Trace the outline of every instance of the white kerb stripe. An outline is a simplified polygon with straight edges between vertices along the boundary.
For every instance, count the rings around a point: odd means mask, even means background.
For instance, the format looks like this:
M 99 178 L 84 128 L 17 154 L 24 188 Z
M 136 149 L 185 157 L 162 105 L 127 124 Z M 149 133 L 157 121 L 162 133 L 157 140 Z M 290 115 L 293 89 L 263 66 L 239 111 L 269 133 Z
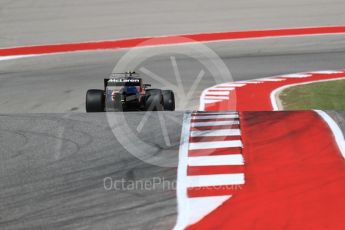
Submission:
M 285 80 L 287 79 L 284 79 L 280 78 L 282 79 L 276 78 L 264 78 L 262 79 L 257 79 L 260 81 L 272 82 L 276 82 Z
M 235 118 L 239 118 L 239 115 L 236 113 L 233 114 L 219 115 L 200 116 L 195 115 L 191 117 L 193 118 L 191 119 L 222 119 L 227 118 L 231 119 Z
M 260 84 L 264 82 L 258 81 L 248 81 L 247 84 Z
M 220 130 L 215 130 L 197 131 L 191 131 L 190 135 L 192 136 L 190 137 L 199 137 L 206 136 L 204 137 L 211 136 L 240 136 L 241 134 L 241 133 L 240 129 L 218 129 Z
M 244 163 L 243 157 L 242 154 L 230 154 L 228 155 L 208 156 L 189 157 L 188 160 L 188 166 L 210 166 L 229 165 L 243 165 Z
M 186 178 L 188 187 L 199 187 L 214 186 L 218 186 L 235 185 L 244 184 L 244 174 L 242 173 L 237 173 L 233 174 L 225 174 L 211 175 L 193 176 L 189 176 Z
M 217 85 L 214 87 L 223 87 L 221 86 L 226 87 L 240 87 L 245 86 L 245 84 L 239 83 L 225 83 Z
M 206 101 L 207 100 L 210 99 L 213 100 L 211 99 L 222 100 L 226 100 L 230 98 L 227 96 L 205 96 Z
M 239 121 L 237 120 L 232 120 L 228 121 L 220 121 L 204 122 L 192 122 L 191 125 L 193 127 L 197 127 L 210 126 L 214 126 L 231 125 L 238 125 L 239 123 Z
M 234 114 L 238 114 L 238 112 L 232 111 L 227 111 L 217 112 L 214 111 L 210 112 L 196 112 L 192 113 L 193 116 L 200 115 L 227 115 Z
M 234 88 L 226 87 L 228 88 L 223 87 L 225 88 L 217 88 L 213 87 L 215 88 L 211 88 L 207 91 L 209 92 L 210 91 L 229 91 L 234 90 Z
M 213 103 L 221 102 L 223 100 L 218 100 L 212 99 L 214 100 L 208 99 L 210 100 L 204 100 L 204 103 L 208 104 Z
M 214 92 L 210 91 L 207 91 L 206 96 L 211 95 L 216 95 L 225 96 L 230 94 L 230 92 L 228 91 L 212 91 Z
M 208 149 L 227 148 L 238 147 L 242 147 L 242 142 L 239 140 L 229 140 L 227 141 L 221 141 L 205 142 L 201 142 L 189 143 L 189 150 L 193 150 Z

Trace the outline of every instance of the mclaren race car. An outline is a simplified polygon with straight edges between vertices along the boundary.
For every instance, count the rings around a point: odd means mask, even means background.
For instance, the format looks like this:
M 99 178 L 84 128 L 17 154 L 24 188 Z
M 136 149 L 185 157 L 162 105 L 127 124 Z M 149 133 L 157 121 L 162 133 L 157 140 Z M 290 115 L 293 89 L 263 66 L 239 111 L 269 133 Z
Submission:
M 104 90 L 94 89 L 88 90 L 86 94 L 86 112 L 101 112 L 124 111 L 159 111 L 164 110 L 171 111 L 175 111 L 175 100 L 173 91 L 169 90 L 153 89 L 150 84 L 143 84 L 142 80 L 136 72 L 130 72 L 126 73 L 118 73 L 112 74 L 110 78 L 104 78 Z

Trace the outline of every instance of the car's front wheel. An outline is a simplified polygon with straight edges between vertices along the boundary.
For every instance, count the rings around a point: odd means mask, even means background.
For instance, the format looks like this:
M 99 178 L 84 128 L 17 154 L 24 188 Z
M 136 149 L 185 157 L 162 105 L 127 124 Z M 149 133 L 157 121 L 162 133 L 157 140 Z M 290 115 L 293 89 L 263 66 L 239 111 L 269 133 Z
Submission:
M 103 90 L 91 89 L 87 91 L 86 96 L 86 112 L 104 112 L 105 108 L 105 97 L 104 92 Z

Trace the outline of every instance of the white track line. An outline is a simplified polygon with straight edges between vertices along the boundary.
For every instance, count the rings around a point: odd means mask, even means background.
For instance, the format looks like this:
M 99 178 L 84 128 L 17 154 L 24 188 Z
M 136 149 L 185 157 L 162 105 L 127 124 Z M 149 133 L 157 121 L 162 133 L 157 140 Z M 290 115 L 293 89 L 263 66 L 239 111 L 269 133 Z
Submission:
M 312 74 L 302 73 L 298 74 L 289 74 L 280 76 L 278 77 L 285 78 L 306 78 L 312 76 Z
M 189 150 L 193 150 L 208 149 L 225 148 L 242 147 L 242 142 L 239 140 L 230 140 L 226 141 L 221 141 L 207 142 L 203 142 L 189 143 Z
M 195 116 L 197 115 L 192 116 L 192 119 L 225 119 L 223 118 L 227 119 L 226 118 L 232 119 L 235 118 L 239 118 L 239 115 L 236 113 L 232 114 L 226 115 L 228 114 L 222 115 L 218 115 L 202 116 Z
M 186 226 L 191 225 L 197 222 L 203 218 L 205 216 L 214 210 L 227 200 L 231 198 L 231 195 L 224 195 L 226 196 L 221 196 L 201 197 L 189 198 L 189 207 L 190 209 L 185 211 L 189 213 L 188 223 L 185 224 L 185 226 L 181 225 L 180 226 L 180 222 L 175 226 L 174 230 L 181 230 L 186 228 Z
M 341 153 L 345 160 L 345 140 L 343 132 L 341 130 L 338 125 L 326 112 L 319 110 L 315 110 L 323 119 L 328 125 L 330 128 L 335 138 L 337 144 Z
M 242 165 L 244 164 L 244 160 L 242 154 L 231 154 L 229 155 L 207 156 L 189 157 L 188 160 L 188 166 L 210 166 L 229 165 Z
M 25 58 L 32 57 L 41 56 L 39 55 L 14 55 L 12 56 L 0 56 L 0 61 L 3 61 L 12 60 Z
M 192 212 L 189 200 L 187 196 L 187 181 L 184 179 L 187 178 L 187 169 L 188 149 L 188 145 L 190 133 L 190 116 L 189 112 L 184 114 L 181 136 L 179 152 L 179 158 L 177 174 L 177 185 L 176 189 L 177 197 L 178 211 L 178 215 L 176 223 L 174 230 L 178 230 L 183 229 L 190 223 L 189 218 L 191 212 Z
M 313 71 L 308 73 L 315 74 L 336 74 L 345 73 L 342 71 L 338 71 L 328 70 L 325 70 L 321 71 Z
M 244 174 L 242 173 L 235 173 L 233 174 L 223 174 L 211 175 L 193 176 L 189 176 L 185 179 L 187 179 L 187 184 L 189 188 L 194 187 L 218 186 L 237 185 L 244 184 Z
M 241 133 L 240 129 L 218 129 L 220 130 L 216 130 L 198 131 L 191 131 L 190 135 L 192 136 L 190 137 L 202 137 L 202 136 L 206 137 L 211 136 L 240 136 L 241 134 Z

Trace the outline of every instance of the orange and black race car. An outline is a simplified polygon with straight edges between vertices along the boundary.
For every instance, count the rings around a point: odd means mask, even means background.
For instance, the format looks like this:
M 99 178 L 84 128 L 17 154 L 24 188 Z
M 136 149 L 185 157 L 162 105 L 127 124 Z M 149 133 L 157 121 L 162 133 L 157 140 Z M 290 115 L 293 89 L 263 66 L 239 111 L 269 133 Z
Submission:
M 143 84 L 142 80 L 136 72 L 128 72 L 124 73 L 113 73 L 110 78 L 104 78 L 104 90 L 94 89 L 88 90 L 86 94 L 86 112 L 101 112 L 124 111 L 160 111 L 164 110 L 171 111 L 175 111 L 175 100 L 173 91 L 169 90 L 153 89 L 150 84 Z

